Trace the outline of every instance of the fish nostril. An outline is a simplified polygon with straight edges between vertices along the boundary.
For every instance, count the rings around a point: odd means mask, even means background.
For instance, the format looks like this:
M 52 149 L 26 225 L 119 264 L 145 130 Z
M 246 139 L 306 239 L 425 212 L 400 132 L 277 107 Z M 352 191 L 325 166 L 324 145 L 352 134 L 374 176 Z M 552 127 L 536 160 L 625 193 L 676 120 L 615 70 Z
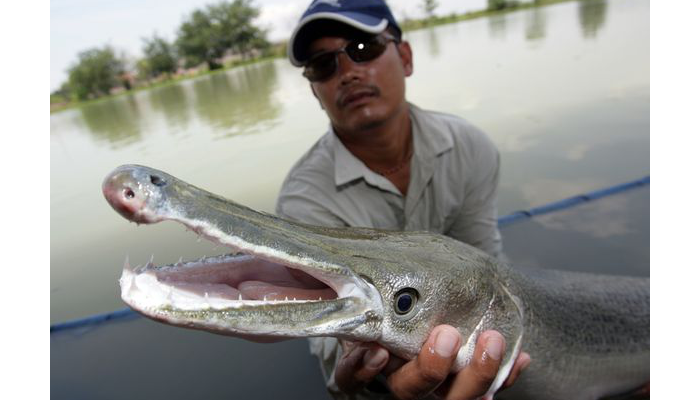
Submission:
M 125 188 L 123 192 L 126 199 L 131 199 L 135 197 L 135 195 L 134 191 L 130 188 Z
M 160 187 L 164 186 L 166 183 L 166 181 L 156 175 L 150 175 L 150 182 L 159 187 Z

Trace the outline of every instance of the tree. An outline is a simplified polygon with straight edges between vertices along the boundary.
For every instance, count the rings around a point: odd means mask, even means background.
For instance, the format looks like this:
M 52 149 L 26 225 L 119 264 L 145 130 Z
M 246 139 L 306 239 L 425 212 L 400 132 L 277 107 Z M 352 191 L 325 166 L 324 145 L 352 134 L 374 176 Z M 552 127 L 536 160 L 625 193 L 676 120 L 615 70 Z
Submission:
M 219 3 L 206 6 L 204 10 L 196 10 L 183 22 L 179 28 L 175 45 L 180 55 L 184 57 L 187 66 L 194 66 L 206 61 L 210 69 L 216 69 L 221 67 L 219 59 L 228 51 L 244 55 L 256 48 L 262 49 L 270 45 L 265 38 L 265 32 L 253 25 L 253 19 L 259 15 L 259 10 L 251 5 L 251 0 L 235 0 L 231 2 L 223 1 Z
M 424 0 L 423 3 L 423 8 L 428 17 L 432 19 L 435 15 L 435 11 L 439 4 L 438 4 L 436 0 Z
M 499 10 L 503 10 L 507 8 L 513 8 L 519 5 L 519 0 L 488 0 L 487 10 L 495 11 Z M 537 0 L 534 1 L 537 3 Z
M 143 38 L 143 45 L 142 49 L 144 56 L 138 63 L 138 67 L 143 76 L 150 77 L 156 77 L 164 73 L 174 73 L 177 69 L 177 56 L 174 47 L 164 39 L 155 34 L 150 38 Z
M 488 4 L 487 9 L 490 10 L 500 10 L 505 9 L 507 5 L 506 0 L 488 0 Z
M 107 45 L 102 48 L 95 48 L 84 51 L 78 54 L 78 62 L 69 68 L 68 73 L 68 87 L 73 97 L 83 100 L 108 94 L 113 87 L 119 86 L 122 82 L 120 77 L 126 70 L 124 61 L 116 56 L 114 51 L 111 46 Z

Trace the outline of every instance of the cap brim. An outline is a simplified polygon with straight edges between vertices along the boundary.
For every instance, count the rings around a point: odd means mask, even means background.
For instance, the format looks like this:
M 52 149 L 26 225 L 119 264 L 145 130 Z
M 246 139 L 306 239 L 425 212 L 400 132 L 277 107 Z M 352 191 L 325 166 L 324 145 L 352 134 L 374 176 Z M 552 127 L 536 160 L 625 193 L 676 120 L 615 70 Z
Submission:
M 304 58 L 304 54 L 308 45 L 307 40 L 303 40 L 303 32 L 310 22 L 318 20 L 332 20 L 340 22 L 367 33 L 378 34 L 382 32 L 387 28 L 389 21 L 385 19 L 354 12 L 337 13 L 325 12 L 320 12 L 308 16 L 300 21 L 291 36 L 288 48 L 288 56 L 292 64 L 296 66 L 302 66 L 306 60 Z

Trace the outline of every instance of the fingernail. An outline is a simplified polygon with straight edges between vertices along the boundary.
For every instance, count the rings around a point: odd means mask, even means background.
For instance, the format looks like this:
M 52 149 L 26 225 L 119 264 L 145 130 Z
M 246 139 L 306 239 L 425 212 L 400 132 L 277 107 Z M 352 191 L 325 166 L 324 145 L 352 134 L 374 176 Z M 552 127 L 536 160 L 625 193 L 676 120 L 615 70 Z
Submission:
M 459 341 L 459 336 L 450 330 L 441 330 L 437 335 L 435 342 L 434 348 L 437 353 L 442 357 L 446 358 L 452 356 L 458 345 Z
M 503 353 L 505 344 L 503 339 L 500 335 L 492 334 L 487 338 L 485 346 L 485 352 L 488 356 L 490 358 L 494 360 L 501 360 Z
M 370 369 L 376 369 L 380 368 L 386 359 L 388 355 L 386 351 L 382 349 L 377 349 L 373 350 L 371 349 L 366 351 L 365 355 L 363 357 L 363 362 L 365 366 Z

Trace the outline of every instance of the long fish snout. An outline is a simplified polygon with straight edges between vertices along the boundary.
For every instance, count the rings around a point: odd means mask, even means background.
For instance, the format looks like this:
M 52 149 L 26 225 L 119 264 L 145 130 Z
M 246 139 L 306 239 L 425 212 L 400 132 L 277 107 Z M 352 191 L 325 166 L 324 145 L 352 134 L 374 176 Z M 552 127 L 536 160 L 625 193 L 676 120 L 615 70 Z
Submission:
M 140 223 L 153 223 L 161 220 L 152 211 L 154 202 L 161 198 L 160 188 L 166 185 L 168 180 L 156 173 L 149 173 L 139 166 L 131 165 L 124 165 L 111 172 L 104 180 L 102 186 L 103 195 L 112 208 L 129 221 Z

